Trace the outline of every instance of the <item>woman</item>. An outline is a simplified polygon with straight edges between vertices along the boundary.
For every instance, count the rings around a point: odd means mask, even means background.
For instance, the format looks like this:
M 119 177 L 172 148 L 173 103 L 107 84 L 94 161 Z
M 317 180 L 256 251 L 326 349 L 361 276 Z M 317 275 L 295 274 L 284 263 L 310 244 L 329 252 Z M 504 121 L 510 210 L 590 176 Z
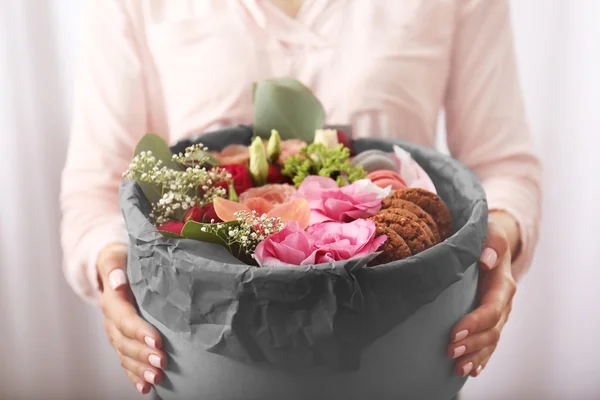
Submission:
M 529 265 L 537 239 L 540 210 L 540 168 L 526 123 L 515 63 L 508 0 L 369 0 L 223 0 L 171 1 L 106 0 L 89 2 L 84 51 L 79 77 L 73 133 L 63 179 L 62 198 L 65 275 L 77 294 L 101 306 L 106 332 L 134 386 L 143 394 L 160 381 L 167 361 L 157 330 L 137 316 L 126 283 L 126 234 L 117 201 L 118 185 L 138 139 L 149 130 L 163 135 L 170 143 L 196 133 L 252 121 L 251 82 L 272 77 L 289 75 L 307 84 L 323 102 L 330 124 L 352 124 L 354 136 L 397 136 L 421 145 L 434 146 L 438 113 L 445 108 L 448 147 L 452 155 L 479 174 L 487 193 L 490 209 L 489 237 L 481 260 L 480 306 L 456 325 L 449 340 L 448 356 L 456 361 L 456 374 L 478 376 L 488 363 L 511 308 L 517 282 Z

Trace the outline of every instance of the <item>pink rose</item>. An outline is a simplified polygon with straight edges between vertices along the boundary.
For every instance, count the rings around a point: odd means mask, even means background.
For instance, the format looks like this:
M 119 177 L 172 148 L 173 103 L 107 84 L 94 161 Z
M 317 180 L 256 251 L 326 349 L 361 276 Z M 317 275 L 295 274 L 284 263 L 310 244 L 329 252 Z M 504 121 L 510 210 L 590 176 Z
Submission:
M 363 257 L 376 251 L 388 238 L 384 235 L 375 238 L 376 228 L 374 221 L 358 219 L 349 223 L 328 222 L 318 224 L 308 227 L 307 233 L 317 239 L 315 243 L 316 249 L 308 260 L 310 264 L 319 264 L 352 259 L 352 258 Z
M 283 165 L 286 159 L 299 153 L 301 149 L 307 146 L 306 142 L 296 139 L 288 139 L 290 140 L 285 140 L 281 142 L 281 153 L 278 161 L 280 165 Z
M 311 255 L 315 249 L 313 242 L 314 238 L 305 231 L 294 221 L 286 224 L 284 228 L 279 232 L 272 235 L 258 244 L 255 250 L 254 256 L 258 263 L 262 266 L 274 267 L 286 265 L 303 265 Z
M 282 204 L 288 202 L 291 198 L 291 196 L 295 194 L 297 190 L 294 186 L 287 184 L 268 184 L 263 186 L 249 189 L 239 196 L 239 201 L 243 203 L 250 198 L 261 198 L 269 202 L 274 205 L 277 204 Z
M 243 164 L 247 164 L 250 158 L 248 146 L 236 144 L 232 144 L 227 146 L 219 152 L 211 152 L 210 154 L 217 159 L 220 165 Z
M 382 199 L 389 194 L 390 190 L 380 188 L 368 180 L 361 180 L 340 188 L 332 178 L 317 176 L 309 176 L 302 183 L 293 198 L 303 198 L 307 200 L 311 209 L 311 216 L 309 225 L 330 221 L 349 222 L 361 218 L 366 218 L 375 215 L 381 208 Z
M 315 225 L 305 231 L 295 222 L 287 223 L 283 230 L 270 236 L 259 244 L 255 250 L 255 258 L 262 267 L 274 267 L 288 265 L 306 265 L 319 264 L 347 260 L 358 257 L 363 257 L 376 251 L 388 239 L 385 235 L 375 238 L 376 228 L 374 222 L 360 219 L 349 223 L 328 222 Z

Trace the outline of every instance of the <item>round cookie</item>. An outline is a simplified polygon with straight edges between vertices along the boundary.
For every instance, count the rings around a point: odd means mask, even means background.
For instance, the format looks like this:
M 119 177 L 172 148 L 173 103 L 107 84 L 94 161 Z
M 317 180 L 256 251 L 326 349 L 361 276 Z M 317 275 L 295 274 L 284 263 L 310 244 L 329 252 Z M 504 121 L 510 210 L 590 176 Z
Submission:
M 398 216 L 402 216 L 410 219 L 419 224 L 420 226 L 425 232 L 430 239 L 432 245 L 437 244 L 435 237 L 433 233 L 427 224 L 420 218 L 415 214 L 408 210 L 399 208 L 387 208 L 381 210 L 377 215 L 383 215 L 392 214 Z
M 415 221 L 416 216 L 413 218 L 403 215 L 388 212 L 376 215 L 370 218 L 377 223 L 385 224 L 393 230 L 404 239 L 410 250 L 412 255 L 417 254 L 428 248 L 433 246 L 433 239 L 431 235 L 425 231 L 419 223 Z
M 452 217 L 446 205 L 440 197 L 436 194 L 420 188 L 409 188 L 399 191 L 397 191 L 388 196 L 383 202 L 383 206 L 389 205 L 395 199 L 405 200 L 413 203 L 417 205 L 431 216 L 438 226 L 440 237 L 442 241 L 448 238 L 452 233 Z
M 408 245 L 402 237 L 392 229 L 386 225 L 375 222 L 376 228 L 376 237 L 383 235 L 387 235 L 387 240 L 383 243 L 379 249 L 382 253 L 369 264 L 374 265 L 389 263 L 390 262 L 407 258 L 412 255 Z
M 420 207 L 414 203 L 410 202 L 406 200 L 398 199 L 392 199 L 387 203 L 389 207 L 385 207 L 382 209 L 392 209 L 397 208 L 406 210 L 411 212 L 421 219 L 428 227 L 432 233 L 435 240 L 435 243 L 439 243 L 441 240 L 439 231 L 436 223 L 431 216 Z

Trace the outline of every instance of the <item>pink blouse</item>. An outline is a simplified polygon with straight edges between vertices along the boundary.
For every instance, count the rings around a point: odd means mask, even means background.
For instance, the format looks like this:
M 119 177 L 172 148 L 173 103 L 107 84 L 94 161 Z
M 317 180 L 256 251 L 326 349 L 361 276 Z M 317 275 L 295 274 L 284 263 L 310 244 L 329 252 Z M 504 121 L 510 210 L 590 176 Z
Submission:
M 88 14 L 78 78 L 72 137 L 63 176 L 61 197 L 63 216 L 62 236 L 67 280 L 78 294 L 91 301 L 99 295 L 95 261 L 98 253 L 106 244 L 128 240 L 116 198 L 122 173 L 127 167 L 137 140 L 148 131 L 159 133 L 171 143 L 198 133 L 252 121 L 251 82 L 273 77 L 292 76 L 310 86 L 326 108 L 327 124 L 351 124 L 356 136 L 399 137 L 426 146 L 435 146 L 438 112 L 445 110 L 448 147 L 453 156 L 475 171 L 483 180 L 491 209 L 504 209 L 519 221 L 523 246 L 514 268 L 521 274 L 529 264 L 537 241 L 540 212 L 540 163 L 534 151 L 524 111 L 515 62 L 508 0 L 307 0 L 295 20 L 265 0 L 104 0 L 88 2 Z

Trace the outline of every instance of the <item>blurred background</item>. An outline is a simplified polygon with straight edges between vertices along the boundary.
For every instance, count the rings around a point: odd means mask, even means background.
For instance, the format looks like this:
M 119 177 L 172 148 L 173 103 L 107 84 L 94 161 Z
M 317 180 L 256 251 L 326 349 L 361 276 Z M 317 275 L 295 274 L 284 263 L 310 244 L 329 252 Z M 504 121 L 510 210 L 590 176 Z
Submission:
M 119 362 L 104 336 L 99 312 L 75 296 L 62 277 L 59 238 L 59 186 L 69 133 L 74 67 L 82 10 L 81 0 L 0 0 L 0 174 L 3 191 L 0 200 L 0 399 L 130 399 L 139 398 L 119 366 Z M 600 0 L 514 0 L 513 5 L 514 25 L 522 82 L 532 129 L 545 166 L 544 215 L 541 240 L 533 267 L 520 285 L 510 321 L 494 357 L 480 378 L 470 380 L 465 387 L 463 400 L 527 400 L 600 399 L 600 288 L 600 244 L 597 239 L 600 222 L 600 180 L 598 176 L 600 137 Z

